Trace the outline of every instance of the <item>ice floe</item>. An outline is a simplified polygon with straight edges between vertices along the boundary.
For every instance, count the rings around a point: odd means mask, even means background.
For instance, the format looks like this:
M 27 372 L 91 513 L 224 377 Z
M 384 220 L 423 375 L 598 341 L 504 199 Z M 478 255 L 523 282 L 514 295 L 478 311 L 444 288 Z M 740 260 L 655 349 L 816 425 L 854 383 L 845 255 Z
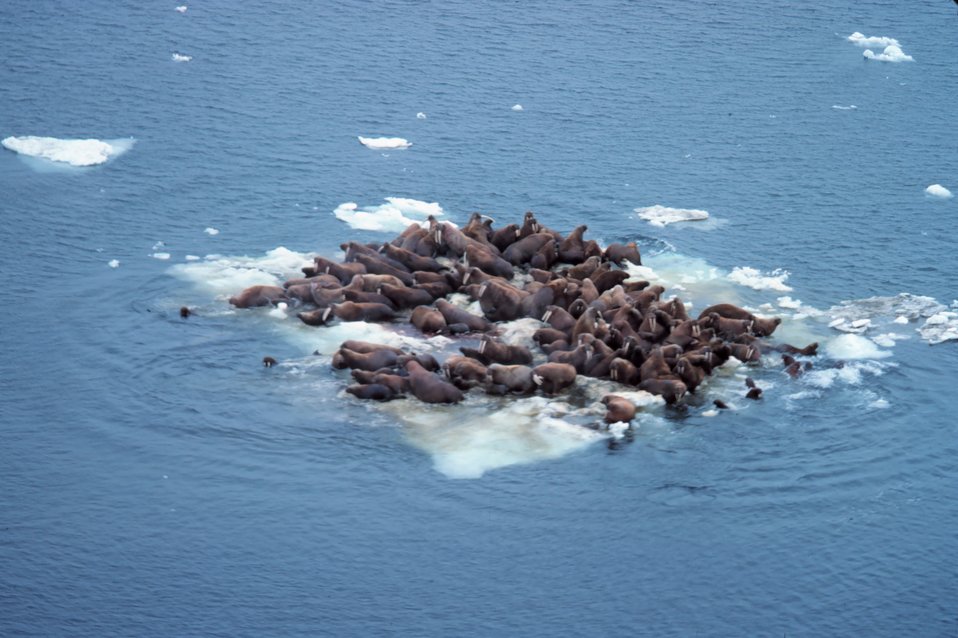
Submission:
M 385 204 L 360 209 L 356 203 L 352 202 L 343 203 L 334 210 L 335 217 L 356 229 L 389 232 L 400 232 L 406 229 L 411 223 L 425 223 L 426 218 L 431 215 L 437 217 L 443 215 L 443 210 L 437 202 L 430 203 L 408 198 L 388 197 Z
M 867 37 L 860 32 L 856 32 L 847 37 L 847 40 L 859 46 L 868 48 L 873 47 L 878 47 L 899 46 L 898 40 L 893 38 L 882 36 L 875 36 Z
M 867 359 L 876 359 L 890 357 L 892 353 L 886 350 L 882 350 L 871 340 L 858 334 L 842 334 L 830 340 L 825 346 L 825 350 L 831 358 L 842 360 Z
M 932 184 L 927 187 L 924 192 L 931 197 L 942 199 L 948 199 L 954 197 L 951 191 L 945 187 L 939 184 Z
M 524 110 L 522 105 L 520 104 L 516 104 L 511 107 L 512 112 L 513 111 L 517 111 L 516 112 Z
M 120 264 L 119 260 L 115 259 L 113 259 L 108 262 L 109 267 L 112 268 L 118 268 Z
M 878 54 L 868 48 L 863 52 L 863 56 L 867 59 L 872 60 L 899 63 L 897 62 L 914 61 L 913 57 L 904 53 L 900 47 L 895 45 L 890 45 L 884 49 L 882 53 Z
M 427 117 L 426 113 L 422 112 L 418 112 L 416 115 L 416 118 L 422 120 L 427 119 Z
M 958 312 L 951 310 L 943 310 L 927 318 L 924 324 L 917 330 L 922 338 L 930 344 L 936 344 L 952 340 L 958 340 Z
M 172 55 L 172 61 L 182 63 L 189 62 L 193 59 L 192 56 L 182 54 L 174 52 Z
M 857 106 L 853 104 L 845 106 L 843 105 L 832 105 L 831 109 L 847 111 L 848 110 L 857 110 Z
M 789 276 L 789 272 L 779 269 L 774 270 L 769 273 L 763 273 L 755 268 L 747 267 L 735 267 L 728 276 L 728 279 L 741 285 L 757 290 L 772 290 L 786 292 L 792 291 L 792 288 L 785 283 Z
M 91 166 L 101 164 L 120 155 L 130 149 L 136 141 L 132 138 L 103 141 L 98 139 L 65 139 L 35 136 L 10 136 L 0 142 L 4 147 L 21 155 L 79 167 Z
M 647 221 L 654 226 L 663 227 L 669 224 L 688 221 L 701 221 L 709 218 L 709 214 L 707 211 L 695 209 L 684 209 L 672 208 L 659 205 L 654 205 L 649 207 L 644 207 L 633 209 L 639 217 Z
M 408 140 L 398 137 L 390 137 L 368 138 L 359 135 L 358 139 L 361 144 L 366 147 L 375 150 L 396 150 L 407 149 L 412 145 Z
M 163 261 L 171 259 L 171 254 L 167 252 L 154 252 L 151 256 L 155 259 L 159 260 L 163 260 Z
M 212 236 L 218 235 L 220 231 L 217 229 L 212 227 L 208 227 L 204 229 L 204 232 L 209 235 Z
M 175 7 L 175 11 L 176 11 L 182 14 L 185 13 L 188 9 L 187 5 L 181 5 Z

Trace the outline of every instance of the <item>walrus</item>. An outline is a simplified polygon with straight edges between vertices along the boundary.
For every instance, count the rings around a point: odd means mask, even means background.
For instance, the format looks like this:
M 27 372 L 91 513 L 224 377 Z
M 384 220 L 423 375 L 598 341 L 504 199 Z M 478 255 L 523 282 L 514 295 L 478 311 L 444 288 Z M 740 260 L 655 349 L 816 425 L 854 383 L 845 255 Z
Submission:
M 550 344 L 556 341 L 565 340 L 569 339 L 569 334 L 551 327 L 547 328 L 541 328 L 535 331 L 532 336 L 533 341 L 541 346 Z
M 352 339 L 344 341 L 340 344 L 340 348 L 344 348 L 361 353 L 366 353 L 377 352 L 383 350 L 387 350 L 393 352 L 398 356 L 405 352 L 400 348 L 384 344 Z
M 564 363 L 549 362 L 537 366 L 533 369 L 532 380 L 546 395 L 554 395 L 569 387 L 575 382 L 576 374 L 576 370 L 574 366 Z
M 463 392 L 455 386 L 445 381 L 438 376 L 428 371 L 415 359 L 411 359 L 404 364 L 408 373 L 410 391 L 418 399 L 427 403 L 456 403 L 462 401 L 464 397 Z
M 623 261 L 628 261 L 636 265 L 641 265 L 641 255 L 635 241 L 626 244 L 614 243 L 609 245 L 605 250 L 603 255 L 605 259 L 617 265 L 621 266 Z
M 238 308 L 245 308 L 258 307 L 270 305 L 275 305 L 280 302 L 288 302 L 289 299 L 284 288 L 278 286 L 264 285 L 254 285 L 243 290 L 240 294 L 230 297 L 229 303 Z
M 684 348 L 695 342 L 701 341 L 702 335 L 702 328 L 697 320 L 688 319 L 673 326 L 664 340 L 665 343 L 676 344 Z
M 347 387 L 346 392 L 355 396 L 360 399 L 370 399 L 378 401 L 389 401 L 400 397 L 401 395 L 389 387 L 381 384 L 372 383 L 374 384 L 354 384 Z
M 685 384 L 689 393 L 694 393 L 696 388 L 704 381 L 706 375 L 704 369 L 694 363 L 694 359 L 688 355 L 684 355 L 678 359 L 674 367 L 674 372 Z
M 347 287 L 342 288 L 343 296 L 346 302 L 354 302 L 360 304 L 376 304 L 385 306 L 394 311 L 399 310 L 390 298 L 378 292 L 367 292 Z M 342 302 L 332 302 L 335 303 L 344 303 Z
M 744 335 L 749 335 L 753 333 L 754 325 L 754 321 L 750 319 L 732 319 L 724 317 L 714 312 L 699 320 L 701 325 L 714 329 L 716 334 L 726 339 L 735 339 Z
M 515 275 L 512 265 L 505 259 L 495 254 L 491 250 L 491 246 L 484 246 L 478 243 L 465 247 L 466 262 L 469 266 L 477 268 L 489 274 L 507 279 L 511 279 Z
M 480 285 L 478 299 L 482 310 L 487 319 L 494 321 L 508 321 L 521 317 L 521 301 L 530 294 L 509 284 L 494 279 L 485 281 Z
M 509 345 L 492 339 L 484 335 L 478 347 L 478 353 L 490 363 L 510 364 L 531 364 L 533 359 L 532 355 L 528 347 L 521 345 Z
M 528 210 L 524 215 L 523 223 L 518 232 L 517 233 L 517 239 L 520 240 L 530 235 L 539 233 L 543 230 L 541 224 L 537 221 L 533 212 Z
M 188 307 L 184 306 L 179 309 L 179 314 L 181 318 L 187 318 L 192 314 L 191 310 Z
M 446 320 L 441 312 L 437 309 L 424 306 L 420 306 L 414 309 L 410 318 L 410 323 L 424 333 L 438 333 L 443 331 L 447 326 Z
M 262 360 L 264 367 L 269 368 L 277 365 L 277 360 L 270 356 L 264 356 Z
M 437 308 L 449 325 L 454 324 L 465 324 L 471 331 L 486 332 L 492 328 L 492 324 L 485 318 L 471 313 L 443 299 L 437 299 L 435 303 Z
M 308 276 L 314 276 L 317 274 L 329 274 L 339 279 L 342 285 L 348 284 L 356 274 L 366 274 L 366 267 L 362 264 L 353 262 L 349 263 L 340 263 L 321 257 L 315 257 L 313 267 L 306 266 L 302 270 Z
M 304 323 L 311 326 L 321 326 L 326 325 L 329 320 L 333 317 L 331 305 L 314 310 L 298 312 L 296 316 Z
M 382 370 L 373 371 L 363 370 L 358 368 L 351 371 L 352 377 L 358 382 L 362 384 L 380 384 L 385 386 L 397 394 L 401 394 L 408 391 L 408 378 L 400 375 L 381 371 Z
M 412 309 L 421 306 L 427 306 L 433 304 L 434 298 L 427 291 L 417 287 L 397 286 L 385 284 L 379 288 L 379 293 L 388 298 L 397 309 Z
M 781 323 L 781 319 L 777 317 L 771 318 L 764 318 L 758 317 L 746 310 L 732 304 L 724 303 L 707 307 L 699 314 L 699 319 L 709 316 L 713 312 L 727 319 L 748 320 L 753 322 L 752 332 L 757 336 L 764 337 L 770 336 Z
M 576 341 L 580 335 L 588 334 L 592 334 L 596 331 L 596 327 L 598 319 L 598 311 L 594 308 L 587 308 L 577 320 L 573 327 L 571 334 L 572 341 Z
M 383 254 L 402 264 L 410 271 L 423 271 L 438 272 L 444 268 L 439 262 L 432 258 L 419 255 L 411 251 L 386 243 L 381 250 Z
M 630 277 L 628 272 L 620 270 L 609 270 L 598 274 L 594 273 L 588 277 L 594 284 L 600 294 L 616 286 L 621 284 Z
M 578 374 L 584 374 L 586 367 L 594 352 L 594 348 L 592 344 L 588 343 L 578 343 L 580 344 L 570 351 L 552 350 L 548 356 L 549 363 L 557 363 L 568 364 L 572 366 Z
M 685 385 L 681 380 L 675 379 L 669 379 L 656 378 L 644 380 L 640 383 L 638 387 L 640 389 L 662 397 L 668 405 L 673 405 L 679 401 L 686 393 L 687 389 Z
M 387 321 L 392 321 L 395 317 L 395 311 L 388 306 L 378 303 L 360 303 L 348 301 L 342 303 L 332 305 L 331 307 L 335 316 L 343 321 L 372 321 L 376 322 Z
M 487 391 L 491 394 L 503 394 L 507 393 L 528 394 L 532 393 L 536 386 L 533 380 L 533 369 L 528 366 L 519 364 L 509 365 L 494 363 L 488 366 L 486 379 Z
M 542 316 L 546 310 L 548 306 L 553 304 L 555 297 L 552 288 L 547 286 L 543 286 L 534 292 L 522 298 L 519 309 L 519 315 L 525 317 L 538 318 Z
M 548 270 L 555 264 L 558 258 L 557 245 L 554 239 L 550 239 L 535 253 L 529 261 L 529 265 L 533 268 Z
M 568 236 L 559 243 L 558 250 L 559 260 L 564 263 L 574 264 L 578 264 L 586 260 L 583 238 L 583 234 L 588 229 L 588 225 L 581 225 L 572 230 Z
M 613 359 L 609 366 L 610 370 L 610 378 L 614 381 L 628 385 L 636 385 L 641 381 L 639 370 L 631 361 L 620 357 Z
M 508 262 L 513 266 L 518 266 L 528 263 L 545 245 L 554 240 L 551 235 L 544 233 L 536 233 L 525 237 L 508 246 L 502 254 L 502 258 Z
M 601 402 L 607 407 L 607 411 L 604 417 L 605 422 L 609 424 L 618 422 L 629 423 L 634 419 L 636 412 L 636 406 L 626 398 L 611 394 L 603 396 Z
M 463 390 L 467 390 L 484 384 L 487 376 L 487 369 L 485 365 L 472 358 L 464 356 L 453 355 L 446 359 L 442 367 L 448 379 L 457 387 Z
M 656 347 L 651 351 L 649 355 L 639 368 L 640 377 L 643 382 L 647 380 L 670 376 L 672 371 L 665 358 L 663 351 L 661 347 Z
M 406 362 L 414 359 L 424 370 L 431 372 L 435 372 L 440 370 L 440 365 L 434 356 L 428 353 L 403 353 L 397 357 L 396 365 L 401 368 L 405 366 Z
M 520 231 L 519 226 L 515 224 L 510 224 L 497 230 L 493 230 L 490 236 L 490 242 L 500 250 L 500 253 L 513 243 L 518 240 Z
M 633 299 L 635 307 L 644 313 L 654 302 L 658 301 L 661 295 L 665 290 L 663 286 L 659 285 L 651 285 L 637 291 L 630 291 L 626 287 L 626 293 Z
M 760 349 L 751 345 L 736 343 L 728 344 L 731 351 L 731 355 L 743 363 L 750 363 L 759 362 L 761 358 L 761 353 Z
M 381 255 L 377 253 L 373 256 L 363 253 L 358 253 L 355 257 L 356 261 L 364 265 L 368 273 L 374 274 L 389 275 L 397 278 L 404 284 L 411 287 L 415 282 L 411 272 L 403 266 L 401 270 L 390 263 Z
M 582 280 L 587 278 L 598 270 L 602 266 L 602 262 L 600 258 L 595 256 L 587 259 L 575 266 L 568 268 L 563 271 L 564 276 L 570 278 L 578 280 Z
M 576 323 L 576 319 L 567 311 L 559 306 L 555 305 L 549 305 L 540 320 L 548 324 L 554 328 L 570 335 Z
M 394 366 L 398 359 L 397 354 L 390 350 L 384 349 L 366 353 L 355 352 L 346 348 L 341 348 L 333 355 L 332 362 L 332 366 L 337 369 L 342 369 L 346 368 L 359 369 L 370 371 L 376 371 L 388 367 Z

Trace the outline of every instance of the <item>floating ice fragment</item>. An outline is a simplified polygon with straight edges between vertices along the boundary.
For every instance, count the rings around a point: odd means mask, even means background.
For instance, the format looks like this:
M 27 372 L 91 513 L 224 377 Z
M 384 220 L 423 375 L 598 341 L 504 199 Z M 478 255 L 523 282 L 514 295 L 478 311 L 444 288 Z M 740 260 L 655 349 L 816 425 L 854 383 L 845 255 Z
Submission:
M 757 290 L 775 290 L 785 292 L 791 291 L 793 289 L 785 283 L 789 276 L 789 272 L 779 269 L 774 270 L 769 273 L 763 273 L 755 268 L 747 267 L 735 267 L 732 272 L 728 275 L 728 279 L 741 285 Z
M 174 52 L 172 55 L 172 61 L 177 62 L 184 62 L 182 63 L 188 62 L 192 60 L 192 56 L 181 54 Z
M 182 5 L 175 7 L 175 11 L 176 11 L 182 14 L 186 12 L 188 8 L 186 5 Z
M 513 111 L 523 111 L 523 106 L 520 104 L 516 104 L 511 107 L 512 112 Z
M 909 320 L 907 316 L 901 315 L 902 316 L 897 316 L 893 321 L 893 323 L 900 324 L 906 324 L 910 321 Z
M 213 236 L 218 235 L 220 231 L 218 229 L 211 227 L 206 227 L 204 231 L 207 235 Z
M 642 207 L 634 209 L 640 218 L 644 219 L 655 226 L 663 227 L 669 224 L 687 221 L 699 221 L 708 219 L 709 215 L 707 211 L 695 209 L 680 209 L 667 207 L 659 205 L 654 205 L 649 207 Z
M 834 359 L 850 360 L 855 359 L 876 359 L 891 356 L 890 352 L 878 348 L 877 344 L 865 337 L 855 334 L 844 334 L 834 338 L 826 344 L 825 349 L 829 356 Z
M 883 398 L 879 398 L 869 404 L 868 408 L 869 407 L 877 409 L 886 409 L 890 407 L 889 402 Z
M 953 196 L 950 190 L 939 184 L 932 184 L 926 188 L 924 192 L 931 197 L 942 199 L 952 198 Z
M 385 137 L 375 138 L 368 138 L 359 136 L 358 139 L 362 145 L 374 150 L 399 150 L 408 148 L 412 145 L 407 139 L 396 137 L 389 138 Z
M 788 309 L 796 309 L 800 308 L 802 304 L 800 300 L 794 300 L 789 296 L 777 297 L 778 304 L 780 307 Z
M 862 53 L 866 59 L 880 61 L 893 62 L 914 61 L 913 57 L 904 53 L 901 48 L 895 45 L 890 45 L 880 54 L 875 54 L 871 49 L 867 49 Z
M 269 316 L 282 320 L 285 320 L 287 317 L 286 311 L 288 307 L 288 304 L 284 302 L 279 302 L 276 307 L 269 311 Z
M 414 223 L 423 223 L 428 216 L 440 216 L 444 213 L 438 203 L 430 203 L 408 198 L 389 197 L 386 204 L 360 209 L 356 203 L 348 202 L 340 205 L 334 211 L 335 217 L 357 229 L 390 232 L 401 232 Z
M 422 120 L 427 119 L 427 115 L 423 112 L 419 112 L 416 114 L 416 118 Z
M 151 256 L 156 259 L 161 260 L 169 260 L 171 256 L 170 253 L 164 252 L 154 252 Z
M 134 139 L 104 141 L 97 139 L 62 139 L 49 137 L 27 136 L 20 137 L 10 136 L 0 142 L 5 148 L 23 155 L 81 167 L 101 164 L 132 148 Z
M 194 255 L 186 255 L 185 258 L 186 261 L 199 261 L 201 257 Z
M 867 37 L 858 31 L 848 36 L 847 40 L 852 42 L 861 47 L 879 47 L 898 46 L 899 42 L 893 38 L 882 36 L 875 36 Z
M 832 105 L 832 109 L 839 110 L 857 110 L 857 106 L 853 104 L 845 106 L 841 105 Z
M 113 259 L 108 262 L 109 267 L 112 268 L 118 268 L 120 264 L 119 260 L 115 259 Z

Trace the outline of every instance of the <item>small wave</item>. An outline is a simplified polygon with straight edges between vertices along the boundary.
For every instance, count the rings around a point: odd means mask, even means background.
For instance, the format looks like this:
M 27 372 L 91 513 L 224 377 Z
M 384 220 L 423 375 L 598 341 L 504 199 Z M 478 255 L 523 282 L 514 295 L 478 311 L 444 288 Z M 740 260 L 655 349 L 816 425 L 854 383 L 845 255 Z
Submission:
M 913 57 L 904 53 L 900 47 L 895 45 L 892 45 L 885 48 L 881 54 L 875 54 L 872 50 L 868 49 L 863 52 L 863 57 L 870 60 L 890 62 L 898 63 L 908 61 L 914 61 Z
M 869 48 L 876 47 L 900 46 L 898 40 L 893 38 L 882 36 L 876 36 L 866 37 L 861 32 L 856 32 L 847 37 L 847 40 L 861 47 Z
M 385 137 L 375 138 L 368 138 L 360 136 L 357 138 L 361 144 L 368 148 L 375 150 L 399 150 L 408 148 L 412 145 L 407 139 L 396 137 L 389 138 Z
M 385 204 L 360 209 L 356 203 L 352 202 L 343 203 L 333 211 L 335 217 L 355 229 L 388 232 L 401 232 L 414 223 L 423 223 L 428 216 L 443 216 L 443 210 L 437 202 L 430 203 L 408 198 L 388 197 Z
M 63 139 L 50 137 L 28 136 L 16 137 L 11 135 L 0 142 L 6 148 L 22 155 L 78 167 L 92 166 L 104 163 L 128 151 L 136 141 L 132 138 L 104 141 L 97 139 Z
M 654 205 L 649 207 L 644 207 L 633 209 L 639 217 L 647 221 L 654 226 L 663 227 L 669 224 L 688 221 L 701 221 L 709 218 L 709 214 L 707 211 L 694 209 L 680 209 L 667 207 L 659 205 Z
M 757 290 L 772 290 L 784 292 L 792 291 L 792 288 L 784 283 L 789 278 L 789 272 L 779 269 L 774 270 L 769 273 L 763 273 L 755 268 L 747 267 L 735 267 L 732 272 L 728 275 L 728 279 L 741 285 Z
M 948 199 L 954 197 L 950 190 L 939 184 L 932 184 L 926 188 L 924 192 L 931 197 L 942 199 Z
M 180 63 L 190 62 L 193 59 L 192 56 L 181 54 L 174 52 L 172 55 L 172 61 Z

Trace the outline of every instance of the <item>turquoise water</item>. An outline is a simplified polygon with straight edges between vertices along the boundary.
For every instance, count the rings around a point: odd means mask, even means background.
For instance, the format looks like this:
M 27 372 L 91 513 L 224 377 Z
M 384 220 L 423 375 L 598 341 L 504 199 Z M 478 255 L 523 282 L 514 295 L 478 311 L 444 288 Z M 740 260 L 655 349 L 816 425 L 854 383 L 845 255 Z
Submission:
M 936 182 L 955 191 L 954 48 L 958 18 L 951 3 L 696 4 L 599 2 L 585 5 L 441 3 L 258 4 L 206 2 L 188 8 L 95 2 L 0 6 L 0 135 L 136 140 L 126 153 L 89 169 L 59 166 L 4 150 L 0 155 L 0 276 L 7 292 L 0 347 L 0 635 L 352 635 L 949 636 L 958 632 L 955 379 L 958 357 L 954 341 L 932 345 L 915 330 L 958 297 L 954 199 L 928 198 L 923 189 Z M 507 224 L 529 209 L 558 231 L 583 223 L 602 242 L 638 239 L 650 266 L 696 304 L 727 296 L 786 317 L 784 336 L 834 344 L 815 360 L 816 374 L 792 381 L 774 361 L 750 373 L 766 388 L 763 402 L 747 403 L 735 373 L 714 389 L 740 409 L 709 418 L 705 401 L 680 412 L 649 408 L 631 443 L 579 437 L 568 429 L 535 430 L 538 417 L 477 421 L 480 403 L 445 413 L 374 409 L 339 395 L 345 379 L 312 353 L 325 337 L 261 312 L 231 312 L 223 297 L 250 276 L 294 269 L 307 252 L 334 256 L 344 240 L 382 241 L 389 235 L 352 229 L 332 216 L 339 205 L 378 206 L 388 196 L 435 202 L 457 223 L 478 209 Z M 841 305 L 876 326 L 861 336 L 887 344 L 842 351 L 843 333 L 828 327 Z M 639 219 L 633 209 L 655 205 L 708 210 L 710 222 L 658 227 Z M 913 62 L 866 61 L 848 34 L 895 37 Z M 356 136 L 407 138 L 410 149 L 381 152 L 360 146 Z M 738 267 L 772 278 L 757 290 L 729 281 Z M 269 371 L 259 364 L 266 353 L 283 362 Z M 182 304 L 198 311 L 186 322 L 177 315 Z

